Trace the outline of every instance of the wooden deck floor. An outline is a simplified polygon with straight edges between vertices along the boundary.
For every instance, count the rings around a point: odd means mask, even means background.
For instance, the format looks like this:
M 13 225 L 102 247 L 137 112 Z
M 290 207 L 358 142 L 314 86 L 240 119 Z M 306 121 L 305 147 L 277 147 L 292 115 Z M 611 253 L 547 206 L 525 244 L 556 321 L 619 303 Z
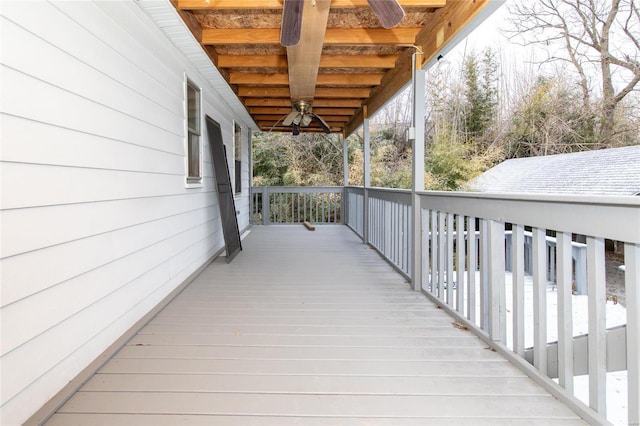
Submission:
M 469 332 L 452 327 L 453 320 L 419 293 L 412 292 L 403 278 L 344 226 L 320 226 L 312 233 L 299 226 L 255 227 L 244 242 L 245 250 L 229 265 L 219 258 L 142 330 L 51 418 L 47 425 L 280 425 L 299 424 L 303 425 L 546 424 L 582 424 L 573 413 Z

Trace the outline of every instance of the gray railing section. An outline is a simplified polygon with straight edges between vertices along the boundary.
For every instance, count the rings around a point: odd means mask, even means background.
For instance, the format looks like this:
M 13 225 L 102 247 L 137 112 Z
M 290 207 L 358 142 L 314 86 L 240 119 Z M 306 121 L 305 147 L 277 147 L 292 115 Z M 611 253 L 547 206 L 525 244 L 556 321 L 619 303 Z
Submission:
M 346 187 L 345 192 L 347 201 L 345 205 L 347 210 L 346 221 L 346 225 L 350 227 L 356 234 L 363 238 L 364 234 L 364 189 L 361 187 Z
M 343 220 L 343 201 L 344 187 L 252 187 L 252 222 L 266 225 L 274 224 L 301 223 L 305 221 L 315 224 L 340 224 Z
M 348 225 L 362 237 L 365 223 L 367 227 L 367 242 L 406 275 L 410 276 L 412 238 L 421 238 L 422 290 L 467 327 L 524 370 L 539 383 L 593 424 L 606 422 L 606 376 L 608 371 L 627 370 L 628 396 L 628 423 L 637 424 L 640 417 L 640 327 L 638 286 L 640 282 L 640 199 L 629 197 L 546 196 L 429 192 L 419 193 L 421 230 L 411 230 L 411 192 L 376 188 L 364 189 L 346 188 Z M 605 321 L 606 289 L 604 239 L 624 242 L 627 325 L 608 330 Z M 588 298 L 588 335 L 574 336 L 572 296 L 575 290 Z M 574 396 L 574 376 L 588 375 L 589 400 L 587 406 Z M 557 293 L 557 306 L 547 304 L 547 292 Z M 525 322 L 530 325 L 528 335 L 534 344 L 525 346 Z M 557 331 L 557 339 L 547 337 L 548 326 Z M 576 235 L 586 236 L 586 244 L 573 241 Z M 525 303 L 525 287 L 534 295 Z M 366 222 L 364 199 L 368 200 Z M 507 289 L 512 294 L 507 301 Z
M 409 279 L 411 272 L 411 246 L 412 242 L 411 191 L 403 190 L 379 188 L 369 188 L 368 193 L 368 201 L 369 205 L 368 214 L 368 243 L 374 248 Z
M 640 282 L 640 199 L 633 197 L 541 196 L 427 192 L 420 194 L 422 229 L 416 233 L 422 237 L 422 289 L 435 301 L 506 356 L 519 365 L 540 383 L 592 423 L 601 422 L 606 414 L 606 373 L 626 367 L 628 384 L 628 423 L 637 424 L 640 417 L 640 352 L 638 344 L 640 340 L 638 286 Z M 612 351 L 612 340 L 607 351 L 607 337 L 618 336 L 621 331 L 608 332 L 605 319 L 606 291 L 604 238 L 624 242 L 624 255 L 627 319 L 625 339 L 615 337 L 620 343 Z M 583 279 L 573 266 L 576 249 L 586 255 L 586 291 L 588 299 L 588 340 L 574 336 L 572 297 L 574 283 Z M 574 375 L 588 373 L 589 409 L 574 396 Z M 527 279 L 527 286 L 532 286 L 533 297 L 530 305 L 525 307 L 525 271 L 529 262 L 532 278 Z M 532 321 L 533 348 L 525 348 L 525 321 Z M 557 291 L 557 307 L 547 304 L 547 291 Z M 585 235 L 587 243 L 579 247 L 572 241 L 575 235 Z M 557 343 L 547 337 L 548 326 L 557 328 Z M 556 288 L 550 288 L 550 261 L 552 257 Z M 551 246 L 547 235 L 549 230 L 556 231 Z M 507 272 L 505 259 L 509 260 L 511 272 Z M 505 252 L 507 234 L 510 253 Z M 558 377 L 559 387 L 549 378 Z M 505 228 L 506 223 L 512 224 L 509 233 Z M 507 288 L 513 294 L 507 301 Z M 525 248 L 530 237 L 530 251 Z M 467 240 L 473 234 L 473 245 Z M 532 311 L 532 318 L 524 314 Z M 532 358 L 532 366 L 526 362 Z M 577 268 L 585 267 L 578 262 Z

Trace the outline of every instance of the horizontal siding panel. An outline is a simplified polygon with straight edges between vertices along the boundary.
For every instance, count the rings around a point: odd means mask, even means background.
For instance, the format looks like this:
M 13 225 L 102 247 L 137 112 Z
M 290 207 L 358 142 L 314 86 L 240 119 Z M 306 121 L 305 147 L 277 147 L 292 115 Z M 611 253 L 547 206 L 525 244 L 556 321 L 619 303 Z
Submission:
M 194 229 L 198 232 L 213 229 L 218 230 L 218 215 L 212 208 L 190 212 L 143 224 L 74 241 L 2 260 L 3 278 L 3 291 L 2 306 L 6 306 L 19 300 L 74 278 L 82 280 L 82 275 L 112 263 L 116 263 L 127 257 L 139 253 L 144 256 L 143 252 L 151 247 L 166 242 L 171 243 L 172 238 Z M 54 295 L 44 293 L 35 298 L 55 297 Z M 37 269 L 31 266 L 38 265 Z M 74 259 L 73 263 L 68 261 Z
M 40 80 L 35 79 L 25 74 L 3 65 L 1 70 L 3 75 L 1 85 L 3 97 L 2 109 L 5 113 L 66 128 L 75 129 L 89 134 L 148 147 L 179 155 L 184 155 L 184 137 L 180 134 L 175 134 L 117 111 L 112 110 L 89 99 L 84 98 Z M 29 87 L 29 92 L 37 96 L 27 96 L 24 87 Z
M 0 220 L 3 226 L 0 242 L 2 257 L 11 256 L 71 241 L 154 221 L 200 209 L 210 209 L 219 214 L 217 203 L 217 193 L 193 190 L 189 193 L 166 197 L 147 197 L 124 200 L 112 200 L 99 203 L 90 203 L 41 207 L 0 211 Z
M 153 197 L 184 193 L 184 176 L 172 174 L 153 174 L 136 172 L 34 165 L 19 163 L 4 163 L 0 175 L 3 181 L 3 189 L 0 201 L 4 209 L 20 208 L 49 205 L 80 203 L 143 197 Z
M 2 356 L 3 365 L 28 365 L 30 369 L 3 369 L 2 382 L 3 398 L 8 401 L 41 377 L 60 362 L 97 336 L 119 318 L 132 310 L 141 310 L 140 304 L 145 306 L 138 315 L 142 315 L 158 303 L 191 272 L 186 270 L 180 275 L 172 277 L 168 262 L 163 261 L 121 287 L 39 335 L 33 338 L 28 345 L 23 345 Z M 112 282 L 121 283 L 126 279 L 112 274 Z M 114 340 L 126 331 L 126 327 L 120 330 L 120 334 L 113 337 Z M 190 236 L 189 244 L 193 244 L 194 236 Z M 193 257 L 202 263 L 202 256 Z M 89 357 L 84 365 L 94 359 Z M 129 271 L 121 271 L 123 275 Z M 160 256 L 157 260 L 164 259 Z M 116 273 L 117 269 L 110 272 Z
M 132 282 L 163 264 L 170 268 L 170 260 L 207 236 L 208 243 L 212 249 L 217 232 L 210 223 L 205 223 L 172 236 L 129 255 L 113 261 L 60 284 L 2 308 L 3 321 L 21 326 L 4 330 L 1 345 L 2 354 L 9 352 L 52 327 L 115 292 L 127 287 Z M 199 253 L 189 253 L 190 258 L 182 259 L 181 266 L 189 264 Z M 178 271 L 169 271 L 169 276 L 176 276 Z M 49 304 L 50 300 L 57 300 L 57 304 Z M 18 288 L 13 290 L 14 294 L 22 290 Z M 38 316 L 32 313 L 38 311 Z M 11 295 L 11 291 L 6 292 Z
M 44 40 L 30 33 L 10 22 L 5 21 L 4 36 L 22 40 L 20 44 L 9 44 L 3 50 L 3 61 L 5 65 L 39 80 L 46 81 L 50 84 L 122 113 L 155 125 L 173 134 L 180 135 L 184 134 L 184 109 L 182 100 L 176 97 L 171 104 L 161 105 L 138 92 L 136 88 L 127 87 L 117 80 L 67 54 Z M 86 49 L 95 49 L 97 46 L 87 45 Z M 175 81 L 175 85 L 182 87 L 181 81 Z
M 70 129 L 9 115 L 0 115 L 3 134 L 2 147 L 2 160 L 8 162 L 17 162 L 118 170 L 156 173 L 185 174 L 185 160 L 183 154 L 177 154 L 98 136 L 91 135 Z
M 144 49 L 140 48 L 127 57 L 112 45 L 117 42 L 121 46 L 126 46 L 128 52 L 135 41 L 111 21 L 108 25 L 109 35 L 104 35 L 102 40 L 98 39 L 89 31 L 59 11 L 64 2 L 54 4 L 47 2 L 16 2 L 3 2 L 3 15 L 15 23 L 62 50 L 132 88 L 136 88 L 161 105 L 170 105 L 184 98 L 184 90 L 181 85 L 177 85 L 183 77 L 177 72 L 171 72 Z M 87 2 L 83 6 L 94 9 L 95 13 L 101 14 L 94 4 Z M 100 19 L 94 19 L 93 26 L 103 25 Z M 79 2 L 72 7 L 80 7 L 83 3 Z M 180 69 L 178 64 L 176 71 Z

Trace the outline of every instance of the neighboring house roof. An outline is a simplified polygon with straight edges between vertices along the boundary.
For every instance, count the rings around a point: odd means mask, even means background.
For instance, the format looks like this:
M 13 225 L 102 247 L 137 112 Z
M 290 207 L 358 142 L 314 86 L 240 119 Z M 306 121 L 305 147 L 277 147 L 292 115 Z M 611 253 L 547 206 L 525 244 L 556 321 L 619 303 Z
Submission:
M 467 191 L 488 192 L 552 193 L 607 195 L 640 195 L 640 145 L 633 146 L 546 156 L 513 159 L 505 161 L 469 182 Z

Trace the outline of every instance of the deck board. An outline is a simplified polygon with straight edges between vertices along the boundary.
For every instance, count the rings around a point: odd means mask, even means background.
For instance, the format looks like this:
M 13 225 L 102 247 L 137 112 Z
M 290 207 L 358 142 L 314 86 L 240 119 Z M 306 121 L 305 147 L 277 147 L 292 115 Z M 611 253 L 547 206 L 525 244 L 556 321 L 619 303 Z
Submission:
M 244 242 L 245 250 L 229 265 L 219 258 L 149 323 L 93 377 L 48 421 L 50 425 L 94 424 L 125 425 L 213 424 L 310 425 L 524 424 L 581 424 L 576 415 L 469 332 L 452 326 L 452 319 L 418 293 L 412 292 L 405 280 L 344 226 L 319 226 L 313 233 L 296 226 L 255 227 Z

